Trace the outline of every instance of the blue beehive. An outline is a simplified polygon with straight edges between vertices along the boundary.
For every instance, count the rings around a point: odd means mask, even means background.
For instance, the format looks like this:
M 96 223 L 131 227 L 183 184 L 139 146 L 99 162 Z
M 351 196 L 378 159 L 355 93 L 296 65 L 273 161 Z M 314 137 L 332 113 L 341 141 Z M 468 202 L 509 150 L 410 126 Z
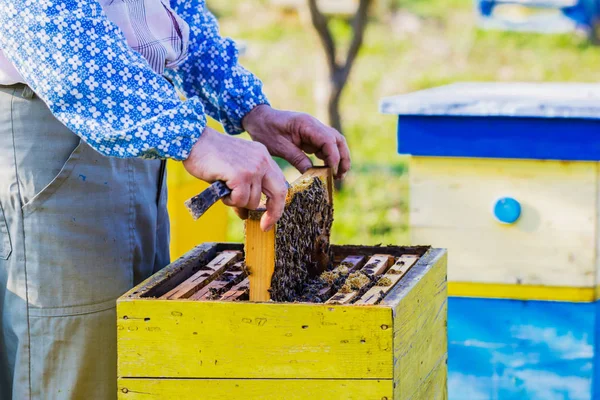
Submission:
M 410 191 L 410 231 L 413 244 L 427 243 L 449 249 L 449 258 L 449 399 L 600 399 L 595 377 L 600 370 L 594 361 L 598 338 L 597 315 L 600 272 L 600 85 L 590 84 L 462 83 L 385 99 L 381 103 L 382 112 L 398 116 L 398 153 L 409 155 Z
M 600 2 L 596 0 L 476 0 L 477 9 L 479 17 L 479 25 L 484 28 L 547 33 L 563 33 L 575 30 L 583 30 L 590 35 L 594 34 L 600 12 Z

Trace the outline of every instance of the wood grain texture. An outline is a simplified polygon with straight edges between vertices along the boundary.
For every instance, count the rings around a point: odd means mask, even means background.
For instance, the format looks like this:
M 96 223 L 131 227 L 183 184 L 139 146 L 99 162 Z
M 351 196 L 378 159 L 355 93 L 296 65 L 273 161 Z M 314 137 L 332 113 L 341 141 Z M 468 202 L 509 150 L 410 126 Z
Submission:
M 373 255 L 360 270 L 362 273 L 370 278 L 383 274 L 394 262 L 394 257 L 389 255 L 381 254 Z M 346 292 L 341 290 L 325 302 L 325 304 L 348 304 L 354 300 L 360 293 L 360 289 L 365 287 L 368 283 L 367 281 L 366 283 L 356 290 Z
M 367 262 L 361 269 L 364 274 L 370 277 L 374 277 L 382 274 L 386 272 L 389 267 L 393 265 L 394 261 L 394 257 L 386 254 L 378 254 L 371 257 Z
M 203 288 L 215 279 L 230 266 L 242 258 L 242 253 L 238 251 L 225 251 L 218 254 L 209 262 L 193 275 L 173 289 L 159 298 L 164 299 L 183 299 L 188 298 Z
M 177 400 L 197 399 L 208 400 L 229 400 L 233 399 L 256 400 L 304 400 L 327 399 L 362 400 L 376 400 L 387 399 L 392 400 L 393 392 L 393 380 L 330 380 L 282 379 L 273 380 L 261 379 L 244 380 L 216 379 L 195 380 L 191 379 L 120 379 L 118 383 L 118 395 L 121 400 L 151 399 L 164 400 L 172 399 Z
M 395 257 L 399 257 L 406 254 L 414 254 L 421 256 L 427 253 L 431 248 L 431 246 L 383 246 L 379 245 L 373 246 L 345 245 L 331 245 L 331 249 L 333 254 L 333 262 L 338 263 L 342 262 L 344 258 L 358 254 L 365 256 L 370 256 L 383 253 L 391 255 Z
M 189 297 L 192 300 L 215 300 L 221 297 L 221 295 L 225 293 L 235 285 L 241 282 L 245 277 L 244 266 L 244 262 L 238 262 L 227 269 L 221 274 L 217 280 L 214 280 L 204 287 Z
M 452 282 L 471 282 L 549 286 L 594 287 L 596 279 L 596 268 L 598 179 L 596 163 L 528 160 L 462 159 L 411 157 L 410 218 L 412 243 L 428 243 L 446 248 L 452 253 L 448 279 Z M 495 220 L 492 210 L 495 200 L 505 196 L 513 197 L 522 204 L 522 216 L 514 225 L 502 225 Z
M 213 258 L 219 252 L 228 250 L 243 251 L 243 245 L 232 243 L 203 243 L 190 250 L 184 255 L 142 282 L 124 294 L 119 300 L 124 299 L 154 298 L 159 297 L 184 281 L 196 272 Z
M 490 298 L 521 300 L 555 301 L 576 302 L 592 302 L 598 299 L 596 294 L 600 288 L 588 288 L 556 286 L 524 285 L 476 283 L 472 282 L 448 282 L 448 295 L 455 297 Z
M 239 283 L 235 285 L 221 296 L 220 300 L 225 301 L 233 301 L 240 300 L 249 295 L 249 278 L 245 278 L 244 280 Z
M 447 355 L 447 259 L 446 252 L 442 250 L 431 250 L 417 262 L 381 303 L 394 306 L 394 380 L 395 384 L 394 399 L 430 399 L 420 396 L 423 385 L 426 385 L 430 376 L 435 375 L 440 379 L 430 384 L 437 388 L 434 393 L 446 393 L 445 372 L 435 372 Z M 447 368 L 444 362 L 441 368 Z
M 418 390 L 418 394 L 412 398 L 416 399 L 437 400 L 448 400 L 448 384 L 447 386 L 448 372 L 447 363 L 448 359 L 448 355 L 444 354 L 437 362 L 433 369 L 420 385 Z
M 389 281 L 388 286 L 375 286 L 370 289 L 357 301 L 353 304 L 360 305 L 373 305 L 378 303 L 404 276 L 417 261 L 419 256 L 413 255 L 405 255 L 400 257 L 388 271 L 381 278 Z
M 246 264 L 249 271 L 250 289 L 250 301 L 268 301 L 270 298 L 269 290 L 271 286 L 271 281 L 275 266 L 275 244 L 276 226 L 268 232 L 263 232 L 260 227 L 260 220 L 248 218 L 245 223 L 245 244 Z
M 392 379 L 392 310 L 388 307 L 361 307 L 308 304 L 287 304 L 232 302 L 208 302 L 184 300 L 121 300 L 117 305 L 118 329 L 119 377 L 201 378 L 247 378 L 388 379 Z
M 364 266 L 368 258 L 364 256 L 348 256 L 334 269 L 334 273 L 342 268 L 347 268 L 349 274 L 354 272 Z M 334 289 L 332 285 L 329 285 L 319 290 L 318 297 L 322 299 L 328 298 L 334 294 Z

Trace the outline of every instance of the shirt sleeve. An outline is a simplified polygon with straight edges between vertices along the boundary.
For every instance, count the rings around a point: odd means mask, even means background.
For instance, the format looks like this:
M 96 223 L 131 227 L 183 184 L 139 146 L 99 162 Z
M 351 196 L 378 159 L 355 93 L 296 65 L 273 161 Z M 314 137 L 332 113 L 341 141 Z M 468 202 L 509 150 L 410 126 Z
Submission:
M 254 75 L 238 63 L 238 50 L 233 40 L 220 36 L 218 24 L 213 14 L 206 8 L 205 0 L 171 0 L 171 6 L 178 15 L 183 18 L 190 28 L 190 34 L 188 56 L 184 62 L 166 73 L 186 96 L 196 96 L 201 99 L 208 114 L 222 123 L 227 133 L 232 134 L 238 134 L 244 131 L 241 122 L 244 116 L 257 105 L 268 104 L 268 100 L 262 90 L 262 82 Z
M 193 145 L 200 136 L 206 125 L 203 103 L 197 97 L 182 101 L 166 79 L 155 73 L 143 57 L 129 47 L 120 29 L 108 20 L 96 0 L 1 0 L 0 5 L 0 48 L 34 91 L 49 107 L 54 116 L 99 152 L 107 156 L 126 157 L 186 159 Z

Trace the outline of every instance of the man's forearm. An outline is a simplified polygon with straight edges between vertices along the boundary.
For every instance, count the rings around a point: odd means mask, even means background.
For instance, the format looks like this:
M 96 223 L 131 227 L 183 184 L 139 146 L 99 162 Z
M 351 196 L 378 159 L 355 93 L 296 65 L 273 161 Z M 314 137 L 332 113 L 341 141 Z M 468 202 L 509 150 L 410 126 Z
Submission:
M 215 18 L 207 9 L 204 0 L 171 0 L 172 8 L 190 25 L 189 55 L 185 62 L 176 68 L 166 72 L 188 97 L 197 96 L 201 99 L 208 114 L 214 118 L 222 122 L 227 132 L 231 134 L 238 134 L 244 131 L 241 121 L 246 114 L 259 104 L 270 104 L 262 90 L 262 82 L 254 75 L 239 64 L 237 48 L 232 40 L 220 36 L 218 24 Z
M 98 151 L 108 156 L 185 159 L 206 125 L 203 105 L 197 97 L 182 103 L 168 82 L 154 72 L 145 60 L 128 46 L 120 30 L 106 18 L 97 0 L 62 0 L 63 7 L 52 6 L 48 1 L 5 0 L 0 3 L 0 47 L 34 91 L 48 105 L 54 116 Z

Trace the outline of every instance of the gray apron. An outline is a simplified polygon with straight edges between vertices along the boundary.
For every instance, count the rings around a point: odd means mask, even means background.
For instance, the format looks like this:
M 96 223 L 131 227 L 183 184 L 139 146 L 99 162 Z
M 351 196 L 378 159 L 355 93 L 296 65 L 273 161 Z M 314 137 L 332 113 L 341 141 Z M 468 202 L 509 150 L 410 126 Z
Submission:
M 115 299 L 169 262 L 168 245 L 169 224 L 166 208 L 165 162 L 157 160 L 105 158 L 55 119 L 43 102 L 26 85 L 0 86 L 0 399 L 116 399 L 116 326 Z

